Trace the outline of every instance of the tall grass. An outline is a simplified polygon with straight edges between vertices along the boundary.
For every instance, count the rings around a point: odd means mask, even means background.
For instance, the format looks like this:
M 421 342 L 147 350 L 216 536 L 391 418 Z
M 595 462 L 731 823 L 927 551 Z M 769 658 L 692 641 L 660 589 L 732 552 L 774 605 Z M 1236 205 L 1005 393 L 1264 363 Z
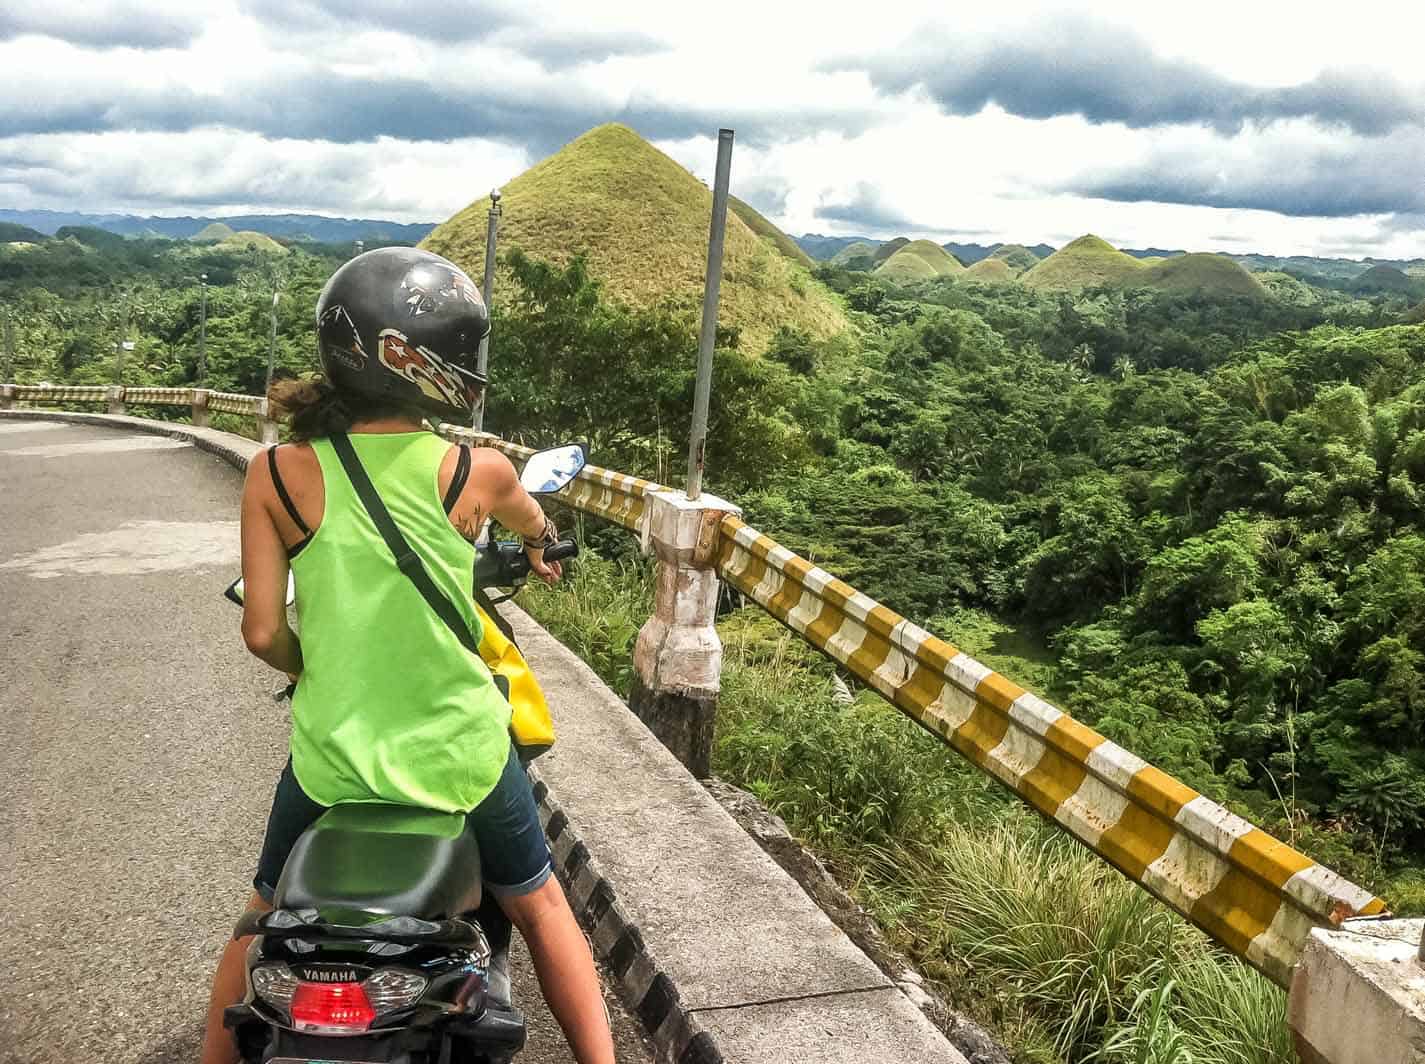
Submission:
M 907 951 L 955 1004 L 996 1028 L 1016 1059 L 1027 1064 L 1287 1064 L 1294 1060 L 1287 1033 L 1284 994 L 1249 968 L 1217 951 L 1205 937 L 867 691 L 845 706 L 833 699 L 832 665 L 753 607 L 735 612 L 719 625 L 725 653 L 714 767 L 720 776 L 757 794 L 821 855 L 899 947 Z M 555 590 L 533 589 L 523 604 L 623 696 L 628 692 L 633 644 L 651 605 L 649 571 L 640 559 L 616 563 L 586 555 L 572 580 Z

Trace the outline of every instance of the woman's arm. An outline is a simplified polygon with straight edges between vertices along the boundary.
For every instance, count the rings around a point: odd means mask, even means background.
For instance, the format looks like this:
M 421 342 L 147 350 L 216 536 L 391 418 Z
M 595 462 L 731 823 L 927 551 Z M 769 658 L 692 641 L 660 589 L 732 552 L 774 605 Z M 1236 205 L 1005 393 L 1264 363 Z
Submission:
M 547 518 L 538 501 L 524 489 L 509 459 L 492 448 L 481 447 L 473 449 L 467 493 L 473 497 L 475 513 L 491 515 L 504 526 L 527 540 L 538 540 L 546 528 Z M 552 584 L 563 574 L 559 562 L 544 563 L 542 549 L 526 546 L 532 570 L 546 582 Z
M 289 566 L 286 549 L 264 500 L 274 492 L 265 461 L 250 461 L 241 504 L 241 547 L 244 600 L 242 631 L 245 643 L 253 654 L 274 668 L 293 676 L 302 670 L 301 646 L 287 619 L 286 600 Z

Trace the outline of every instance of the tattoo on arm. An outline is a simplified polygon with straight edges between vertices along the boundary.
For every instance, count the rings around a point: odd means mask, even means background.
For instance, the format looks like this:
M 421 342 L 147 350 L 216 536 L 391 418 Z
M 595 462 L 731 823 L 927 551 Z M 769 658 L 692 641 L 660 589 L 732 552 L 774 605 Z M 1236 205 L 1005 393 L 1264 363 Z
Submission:
M 479 504 L 475 502 L 465 514 L 458 516 L 455 520 L 456 526 L 464 538 L 473 542 L 479 537 L 485 520 L 485 514 Z

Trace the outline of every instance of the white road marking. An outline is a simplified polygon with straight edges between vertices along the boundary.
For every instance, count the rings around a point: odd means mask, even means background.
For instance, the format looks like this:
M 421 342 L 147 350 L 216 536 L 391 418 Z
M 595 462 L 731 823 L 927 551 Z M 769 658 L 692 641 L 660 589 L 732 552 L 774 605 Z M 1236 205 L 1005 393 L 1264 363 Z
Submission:
M 191 447 L 188 442 L 153 436 L 132 436 L 102 439 L 64 444 L 38 445 L 0 450 L 0 454 L 19 457 L 55 458 L 96 454 L 168 450 Z
M 84 534 L 64 544 L 42 548 L 0 563 L 0 570 L 16 570 L 41 579 L 72 574 L 135 575 L 166 571 L 237 565 L 240 559 L 239 522 L 182 522 L 140 521 L 129 522 L 112 532 Z
M 24 421 L 14 422 L 6 421 L 0 423 L 0 434 L 33 432 L 59 429 L 67 426 L 57 422 L 35 421 Z

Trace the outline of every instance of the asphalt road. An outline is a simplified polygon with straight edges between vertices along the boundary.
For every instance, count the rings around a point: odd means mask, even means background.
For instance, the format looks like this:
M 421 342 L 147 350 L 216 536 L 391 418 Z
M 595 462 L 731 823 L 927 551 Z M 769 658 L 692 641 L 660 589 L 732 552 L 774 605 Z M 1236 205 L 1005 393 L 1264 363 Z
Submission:
M 288 715 L 272 698 L 276 675 L 247 654 L 238 633 L 239 612 L 219 594 L 237 571 L 239 472 L 185 443 L 104 428 L 0 420 L 0 900 L 0 1062 L 7 1064 L 174 1064 L 196 1060 L 211 970 L 246 897 L 274 783 L 285 758 Z M 521 947 L 514 958 L 516 1002 L 527 1011 L 531 1039 L 521 1062 L 548 1064 L 573 1060 L 544 1005 Z M 622 1062 L 652 1061 L 639 1027 L 609 995 Z

